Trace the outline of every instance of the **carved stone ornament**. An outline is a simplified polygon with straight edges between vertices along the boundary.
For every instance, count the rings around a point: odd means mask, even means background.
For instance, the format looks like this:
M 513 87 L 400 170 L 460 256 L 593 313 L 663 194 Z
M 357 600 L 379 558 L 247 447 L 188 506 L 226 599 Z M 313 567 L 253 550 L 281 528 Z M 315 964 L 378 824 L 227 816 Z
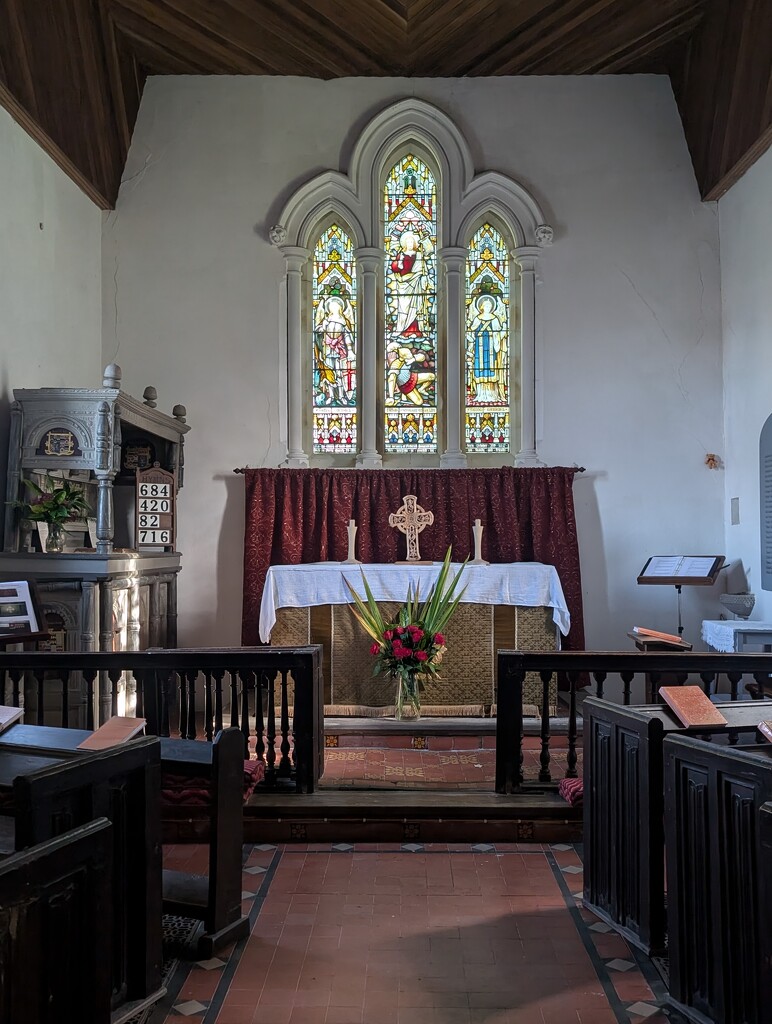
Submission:
M 546 224 L 541 224 L 536 227 L 534 233 L 537 244 L 543 247 L 552 245 L 554 236 L 554 232 L 552 227 Z
M 389 514 L 389 526 L 394 527 L 407 536 L 407 562 L 420 562 L 418 535 L 425 527 L 433 524 L 434 518 L 432 511 L 426 511 L 418 505 L 416 495 L 405 495 L 403 499 L 403 506 L 394 513 Z
M 269 236 L 271 243 L 278 246 L 283 244 L 286 242 L 287 232 L 284 226 L 280 224 L 277 224 L 270 228 L 269 232 Z

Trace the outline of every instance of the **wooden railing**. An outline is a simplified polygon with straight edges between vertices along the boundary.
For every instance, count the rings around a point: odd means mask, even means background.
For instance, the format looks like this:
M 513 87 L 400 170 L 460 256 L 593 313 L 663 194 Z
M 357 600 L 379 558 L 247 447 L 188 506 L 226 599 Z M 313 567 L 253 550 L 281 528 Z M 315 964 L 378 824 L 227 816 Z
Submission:
M 28 723 L 94 729 L 97 719 L 119 714 L 119 687 L 136 696 L 135 715 L 146 718 L 148 734 L 210 740 L 227 725 L 241 729 L 246 754 L 253 751 L 266 764 L 266 786 L 293 785 L 300 791 L 312 792 L 323 770 L 323 688 L 320 647 L 310 646 L 294 648 L 241 648 L 156 650 L 140 652 L 0 652 L 0 704 L 21 707 L 29 697 L 34 708 L 24 716 Z
M 497 661 L 496 792 L 513 793 L 528 787 L 553 785 L 562 777 L 577 777 L 577 689 L 590 683 L 587 694 L 614 699 L 607 691 L 621 692 L 622 704 L 631 705 L 634 686 L 656 695 L 660 684 L 681 685 L 686 683 L 700 685 L 707 694 L 712 694 L 719 676 L 727 677 L 729 689 L 726 697 L 731 700 L 772 697 L 772 654 L 731 654 L 572 652 L 526 653 L 499 651 Z M 526 778 L 523 738 L 523 685 L 527 673 L 539 673 L 543 687 L 539 736 L 539 769 L 535 778 Z M 551 689 L 556 678 L 567 681 L 568 689 L 561 694 L 567 704 L 565 716 L 568 720 L 565 769 L 557 773 L 552 766 L 550 708 Z M 730 742 L 737 743 L 737 736 L 732 736 Z

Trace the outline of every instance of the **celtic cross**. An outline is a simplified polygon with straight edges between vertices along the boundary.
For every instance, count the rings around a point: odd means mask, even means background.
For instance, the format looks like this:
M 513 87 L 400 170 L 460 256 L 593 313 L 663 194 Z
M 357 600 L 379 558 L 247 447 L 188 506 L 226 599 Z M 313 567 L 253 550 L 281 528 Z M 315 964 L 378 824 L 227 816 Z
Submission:
M 434 518 L 432 511 L 426 511 L 417 504 L 417 497 L 413 495 L 405 495 L 403 499 L 403 506 L 394 513 L 389 514 L 389 525 L 396 528 L 406 535 L 407 541 L 407 562 L 420 562 L 418 535 L 427 526 L 433 524 Z

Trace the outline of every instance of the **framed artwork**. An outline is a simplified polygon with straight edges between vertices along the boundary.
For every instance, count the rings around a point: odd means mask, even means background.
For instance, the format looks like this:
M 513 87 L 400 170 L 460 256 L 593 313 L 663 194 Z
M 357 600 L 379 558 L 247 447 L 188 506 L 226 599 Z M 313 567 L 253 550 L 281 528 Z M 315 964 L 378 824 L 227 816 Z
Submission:
M 18 637 L 21 641 L 26 635 L 40 633 L 43 628 L 43 620 L 34 587 L 27 581 L 0 583 L 0 637 Z

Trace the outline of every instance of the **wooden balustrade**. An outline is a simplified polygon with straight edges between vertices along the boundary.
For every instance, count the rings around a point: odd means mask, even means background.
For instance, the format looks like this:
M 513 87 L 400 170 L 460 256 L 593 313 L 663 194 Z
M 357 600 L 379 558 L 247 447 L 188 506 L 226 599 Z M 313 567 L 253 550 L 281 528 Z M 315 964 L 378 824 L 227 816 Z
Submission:
M 720 675 L 728 678 L 730 702 L 772 694 L 772 654 L 727 654 L 587 652 L 538 652 L 528 653 L 499 651 L 497 662 L 496 792 L 515 793 L 526 787 L 542 787 L 559 781 L 558 776 L 577 777 L 577 689 L 589 683 L 588 693 L 603 699 L 612 681 L 619 680 L 623 706 L 631 705 L 634 682 L 638 681 L 648 693 L 658 694 L 658 687 L 666 680 L 669 685 L 697 684 L 710 694 Z M 526 778 L 523 750 L 523 685 L 527 673 L 539 673 L 543 686 L 538 775 Z M 555 773 L 550 747 L 551 727 L 549 712 L 551 683 L 556 676 L 567 681 L 568 688 L 562 695 L 567 703 L 566 716 L 568 720 L 566 769 Z M 747 684 L 749 692 L 743 693 L 743 684 Z
M 136 715 L 146 718 L 148 734 L 210 740 L 224 727 L 236 727 L 243 733 L 245 754 L 252 750 L 266 763 L 266 788 L 292 784 L 300 791 L 313 792 L 323 770 L 323 692 L 321 648 L 310 646 L 294 648 L 240 648 L 155 650 L 139 652 L 0 652 L 0 704 L 24 706 L 25 694 L 35 694 L 36 706 L 30 724 L 95 727 L 95 708 L 104 707 L 113 715 L 119 712 L 119 686 L 122 680 L 136 683 Z M 77 676 L 82 682 L 85 722 L 74 722 L 70 683 Z M 290 680 L 295 685 L 290 706 Z M 52 693 L 58 700 L 52 709 Z

